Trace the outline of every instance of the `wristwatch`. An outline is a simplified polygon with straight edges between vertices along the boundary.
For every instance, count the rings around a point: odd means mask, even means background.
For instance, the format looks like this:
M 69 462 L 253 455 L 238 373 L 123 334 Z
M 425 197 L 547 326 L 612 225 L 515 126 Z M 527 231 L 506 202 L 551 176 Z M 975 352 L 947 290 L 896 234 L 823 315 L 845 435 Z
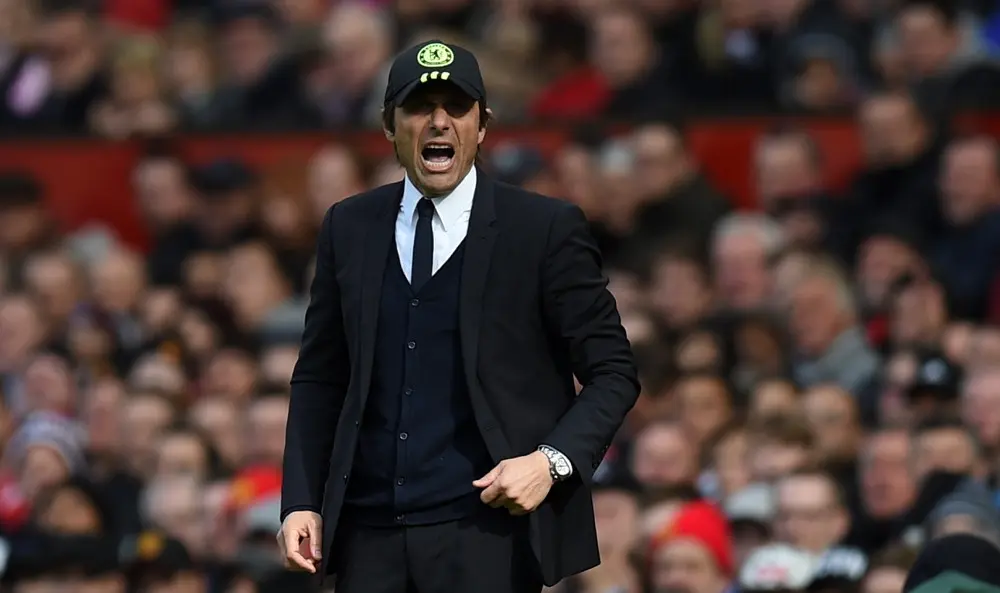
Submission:
M 563 481 L 571 476 L 573 471 L 572 465 L 567 457 L 556 449 L 546 445 L 542 445 L 538 447 L 538 451 L 542 452 L 547 458 L 549 462 L 550 475 L 555 482 Z

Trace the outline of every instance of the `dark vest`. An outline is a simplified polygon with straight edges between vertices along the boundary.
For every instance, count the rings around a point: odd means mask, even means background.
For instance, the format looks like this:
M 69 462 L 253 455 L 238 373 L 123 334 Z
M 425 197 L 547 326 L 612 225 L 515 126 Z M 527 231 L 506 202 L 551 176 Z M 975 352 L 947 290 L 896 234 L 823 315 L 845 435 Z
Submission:
M 482 504 L 472 482 L 491 470 L 493 463 L 475 421 L 464 373 L 459 332 L 459 300 L 464 241 L 450 258 L 417 293 L 413 291 L 402 270 L 396 249 L 390 249 L 381 295 L 372 378 L 342 516 L 374 526 L 431 524 L 459 519 L 474 513 Z

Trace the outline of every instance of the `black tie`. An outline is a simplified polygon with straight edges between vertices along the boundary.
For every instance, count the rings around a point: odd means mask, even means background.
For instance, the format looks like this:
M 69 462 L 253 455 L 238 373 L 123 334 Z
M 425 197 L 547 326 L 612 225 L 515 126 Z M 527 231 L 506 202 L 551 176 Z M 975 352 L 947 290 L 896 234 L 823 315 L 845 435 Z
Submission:
M 414 290 L 418 290 L 432 277 L 433 251 L 432 219 L 434 212 L 434 204 L 429 198 L 421 198 L 417 205 L 418 219 L 414 241 L 411 277 L 411 285 Z

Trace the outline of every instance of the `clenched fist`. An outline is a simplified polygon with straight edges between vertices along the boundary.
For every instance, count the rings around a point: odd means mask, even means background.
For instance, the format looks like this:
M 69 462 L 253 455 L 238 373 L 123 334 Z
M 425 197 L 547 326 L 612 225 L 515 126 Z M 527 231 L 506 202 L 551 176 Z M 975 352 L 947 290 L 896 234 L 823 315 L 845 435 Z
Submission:
M 550 472 L 548 458 L 542 453 L 537 451 L 528 455 L 504 460 L 486 475 L 472 483 L 476 488 L 484 488 L 481 494 L 481 500 L 494 508 L 505 507 L 513 515 L 521 515 L 529 513 L 538 508 L 548 494 L 554 482 Z
M 287 515 L 277 535 L 277 540 L 286 568 L 293 570 L 302 570 L 315 574 L 321 562 L 322 520 L 320 514 L 310 511 L 296 511 Z

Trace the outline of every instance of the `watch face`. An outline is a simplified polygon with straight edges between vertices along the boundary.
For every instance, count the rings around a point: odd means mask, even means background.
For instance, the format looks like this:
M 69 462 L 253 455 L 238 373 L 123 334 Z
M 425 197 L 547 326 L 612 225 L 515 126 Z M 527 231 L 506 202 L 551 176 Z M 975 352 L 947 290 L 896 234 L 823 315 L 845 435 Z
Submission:
M 556 473 L 561 477 L 567 477 L 570 473 L 570 467 L 567 461 L 563 459 L 560 459 L 555 461 L 554 465 Z

